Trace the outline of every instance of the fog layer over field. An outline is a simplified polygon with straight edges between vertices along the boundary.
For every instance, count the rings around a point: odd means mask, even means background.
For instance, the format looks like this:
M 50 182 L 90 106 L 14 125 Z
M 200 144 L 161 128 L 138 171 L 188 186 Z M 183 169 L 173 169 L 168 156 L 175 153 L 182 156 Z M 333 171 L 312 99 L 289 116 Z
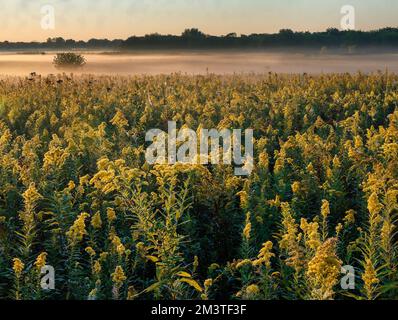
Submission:
M 217 73 L 221 74 L 240 73 L 262 73 L 270 71 L 284 73 L 310 73 L 347 72 L 354 73 L 359 71 L 364 72 L 373 72 L 387 69 L 391 72 L 398 72 L 398 54 L 379 53 L 381 54 L 362 54 L 293 53 L 263 52 L 211 52 L 207 51 L 195 52 L 157 52 L 153 53 L 143 52 L 125 54 L 105 53 L 85 53 L 87 65 L 77 73 L 106 74 L 155 74 L 179 72 L 193 74 Z M 36 72 L 42 75 L 61 72 L 52 66 L 53 53 L 40 54 L 26 53 L 0 53 L 0 75 L 26 75 L 31 72 Z

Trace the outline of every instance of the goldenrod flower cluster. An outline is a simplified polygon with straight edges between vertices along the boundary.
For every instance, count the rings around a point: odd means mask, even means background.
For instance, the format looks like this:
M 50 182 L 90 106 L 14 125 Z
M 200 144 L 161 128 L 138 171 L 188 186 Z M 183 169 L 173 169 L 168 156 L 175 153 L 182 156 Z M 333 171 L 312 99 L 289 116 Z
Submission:
M 14 258 L 13 261 L 13 270 L 17 278 L 19 278 L 21 275 L 22 271 L 23 271 L 25 266 L 23 262 L 18 258 Z
M 267 242 L 263 244 L 262 248 L 261 248 L 256 260 L 254 262 L 253 260 L 253 265 L 256 266 L 264 265 L 265 266 L 269 268 L 271 264 L 271 263 L 270 259 L 275 256 L 275 254 L 271 252 L 273 245 L 271 241 L 267 241 Z
M 329 239 L 317 249 L 314 257 L 309 261 L 308 266 L 307 275 L 312 286 L 312 290 L 311 294 L 314 299 L 318 299 L 325 300 L 333 298 L 334 293 L 333 289 L 339 280 L 338 276 L 340 275 L 342 262 L 336 255 L 336 244 L 337 240 L 334 238 Z
M 127 279 L 123 270 L 121 266 L 117 266 L 115 269 L 114 273 L 112 273 L 112 281 L 117 285 L 121 285 Z
M 66 233 L 67 236 L 70 244 L 75 246 L 78 242 L 82 241 L 83 237 L 87 234 L 86 228 L 85 221 L 89 216 L 89 214 L 87 213 L 81 213 L 70 228 Z
M 35 263 L 34 264 L 39 272 L 40 272 L 42 268 L 46 265 L 47 254 L 46 252 L 42 252 L 36 259 Z

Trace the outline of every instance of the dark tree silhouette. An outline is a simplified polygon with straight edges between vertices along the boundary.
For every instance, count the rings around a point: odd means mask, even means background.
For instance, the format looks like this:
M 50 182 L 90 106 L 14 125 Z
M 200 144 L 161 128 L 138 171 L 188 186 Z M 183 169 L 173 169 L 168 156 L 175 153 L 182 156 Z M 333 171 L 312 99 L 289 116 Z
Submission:
M 137 49 L 198 48 L 208 49 L 213 48 L 266 48 L 291 47 L 314 48 L 320 49 L 325 47 L 336 48 L 349 48 L 353 47 L 362 48 L 374 47 L 381 48 L 394 48 L 398 49 L 398 28 L 393 28 L 390 27 L 372 31 L 341 31 L 335 28 L 330 28 L 323 32 L 295 32 L 290 29 L 281 29 L 277 34 L 262 34 L 238 35 L 233 32 L 223 36 L 218 36 L 208 35 L 196 28 L 185 29 L 180 36 L 174 35 L 162 35 L 158 33 L 149 34 L 144 36 L 132 36 L 125 40 L 91 39 L 88 41 L 78 41 L 71 39 L 66 40 L 61 37 L 53 38 L 49 38 L 44 42 L 10 42 L 8 41 L 0 42 L 0 50 L 14 50 L 35 49 L 39 50 L 54 49 L 68 50 L 77 49 L 91 49 L 95 50 L 102 49 L 126 50 Z

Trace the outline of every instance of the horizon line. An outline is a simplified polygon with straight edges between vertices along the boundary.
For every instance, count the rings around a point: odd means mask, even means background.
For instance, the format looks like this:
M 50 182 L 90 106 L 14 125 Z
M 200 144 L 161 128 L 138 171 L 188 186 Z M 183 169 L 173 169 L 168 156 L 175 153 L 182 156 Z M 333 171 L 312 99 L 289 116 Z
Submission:
M 91 40 L 99 40 L 120 41 L 124 41 L 130 38 L 135 37 L 144 37 L 153 35 L 166 36 L 182 36 L 183 31 L 189 30 L 196 29 L 203 33 L 205 36 L 214 37 L 224 37 L 231 34 L 236 34 L 236 37 L 255 35 L 275 35 L 279 34 L 283 30 L 289 30 L 295 33 L 308 33 L 313 34 L 320 33 L 324 33 L 331 29 L 333 30 L 337 30 L 342 33 L 347 32 L 363 32 L 368 33 L 375 32 L 387 29 L 398 29 L 398 26 L 387 26 L 376 29 L 370 29 L 366 30 L 364 29 L 344 30 L 334 27 L 329 27 L 323 30 L 316 31 L 302 30 L 294 30 L 290 28 L 283 28 L 276 32 L 266 33 L 268 32 L 261 32 L 243 33 L 231 32 L 224 34 L 214 35 L 216 34 L 210 34 L 202 31 L 197 27 L 192 27 L 186 28 L 179 34 L 164 34 L 157 32 L 150 33 L 138 35 L 134 34 L 129 36 L 126 38 L 95 38 L 95 37 L 83 39 L 75 39 L 62 36 L 48 37 L 43 41 L 39 40 L 26 40 L 20 41 L 4 40 L 0 40 L 3 44 L 5 42 L 12 43 L 44 43 L 48 41 L 48 39 L 54 39 L 61 38 L 65 40 L 72 40 L 76 42 L 87 42 Z

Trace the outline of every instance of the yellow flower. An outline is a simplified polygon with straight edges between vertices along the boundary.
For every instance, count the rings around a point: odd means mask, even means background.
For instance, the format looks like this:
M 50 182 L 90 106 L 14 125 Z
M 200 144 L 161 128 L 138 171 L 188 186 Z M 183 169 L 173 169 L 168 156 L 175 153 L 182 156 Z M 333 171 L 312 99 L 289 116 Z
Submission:
M 354 144 L 355 148 L 359 149 L 360 148 L 363 146 L 363 142 L 360 136 L 355 136 L 354 139 Z
M 70 181 L 68 184 L 68 188 L 71 192 L 76 186 L 75 184 L 74 181 Z
M 125 248 L 125 247 L 118 236 L 114 234 L 111 234 L 110 239 L 114 248 L 114 249 L 120 256 L 124 254 L 126 249 Z
M 308 225 L 309 225 L 306 219 L 305 218 L 301 218 L 300 223 L 300 228 L 305 232 L 309 231 L 308 230 Z
M 101 272 L 102 268 L 100 263 L 99 260 L 96 260 L 94 263 L 93 268 L 93 272 L 95 275 L 99 275 Z
M 309 223 L 308 226 L 306 233 L 306 244 L 310 249 L 315 250 L 321 245 L 321 242 L 319 232 L 318 233 L 319 226 L 317 222 L 311 222 L 313 223 Z
M 269 166 L 269 161 L 268 154 L 265 152 L 261 152 L 259 156 L 259 160 L 258 160 L 260 168 L 261 167 L 267 169 Z
M 39 272 L 41 271 L 41 270 L 46 264 L 47 253 L 46 252 L 42 252 L 37 258 L 34 264 Z
M 116 285 L 120 286 L 127 278 L 125 275 L 123 270 L 121 266 L 117 266 L 114 273 L 112 273 L 112 280 Z
M 111 169 L 107 170 L 101 170 L 97 173 L 94 176 L 90 181 L 91 185 L 92 183 L 96 189 L 100 190 L 104 193 L 106 194 L 110 193 L 114 191 L 118 188 L 118 186 L 115 182 L 116 175 L 115 170 Z
M 250 238 L 251 229 L 250 214 L 250 213 L 247 213 L 246 220 L 246 224 L 243 231 L 243 237 L 247 240 L 251 239 Z
M 79 183 L 81 186 L 85 186 L 89 184 L 90 180 L 90 179 L 89 175 L 84 175 L 86 176 L 80 177 L 79 182 Z
M 109 159 L 106 157 L 104 157 L 100 159 L 97 162 L 97 166 L 99 170 L 107 170 L 110 163 Z
M 337 155 L 335 155 L 333 159 L 333 167 L 336 168 L 336 169 L 341 167 L 341 163 Z
M 248 259 L 243 259 L 245 260 L 242 260 L 236 264 L 236 268 L 239 269 L 245 266 L 253 264 L 252 263 L 252 261 Z
M 315 175 L 316 173 L 313 165 L 312 162 L 307 166 L 306 170 L 310 173 L 310 174 Z
M 270 206 L 278 208 L 281 206 L 280 196 L 278 195 L 276 195 L 275 199 L 269 200 L 267 202 Z
M 326 177 L 329 179 L 331 179 L 333 174 L 333 171 L 329 168 L 327 168 L 326 171 Z
M 85 219 L 89 217 L 89 214 L 85 213 L 81 213 L 78 217 L 74 222 L 74 223 L 66 233 L 67 236 L 70 244 L 73 245 L 77 244 L 78 242 L 82 241 L 83 237 L 87 234 L 85 227 Z
M 115 115 L 111 121 L 111 123 L 119 128 L 124 128 L 122 127 L 128 126 L 128 121 L 124 115 L 120 110 L 118 110 Z
M 298 226 L 295 221 L 292 215 L 290 207 L 288 203 L 281 203 L 282 215 L 282 220 L 283 232 L 282 237 L 279 243 L 280 248 L 286 251 L 288 258 L 286 261 L 286 265 L 293 267 L 296 271 L 300 271 L 302 268 L 304 263 L 302 250 L 301 250 L 299 242 L 300 240 L 298 233 Z
M 195 273 L 199 265 L 199 261 L 197 256 L 195 255 L 194 257 L 193 268 L 194 271 Z
M 59 147 L 51 147 L 44 156 L 43 169 L 47 170 L 51 167 L 61 167 L 69 156 L 69 153 L 67 152 L 63 149 Z
M 374 286 L 379 283 L 379 279 L 377 277 L 376 271 L 372 262 L 370 258 L 366 258 L 365 264 L 365 268 L 364 272 L 362 276 L 362 280 L 364 281 L 364 286 L 367 297 L 369 300 L 373 299 Z
M 246 294 L 250 297 L 252 297 L 258 295 L 260 293 L 260 289 L 259 288 L 256 284 L 252 284 L 247 287 L 245 291 L 246 291 Z
M 336 232 L 337 236 L 340 234 L 343 229 L 343 226 L 340 222 L 336 227 Z
M 275 256 L 274 253 L 271 252 L 273 245 L 271 241 L 266 241 L 268 242 L 265 242 L 260 250 L 259 254 L 257 257 L 258 259 L 253 262 L 253 265 L 256 266 L 265 265 L 268 269 L 270 266 L 270 259 Z
M 114 221 L 115 219 L 116 221 L 116 213 L 114 209 L 112 208 L 107 208 L 107 218 L 109 222 L 110 223 Z
M 213 279 L 206 279 L 204 283 L 204 285 L 206 289 L 206 290 L 211 287 L 213 283 Z
M 95 250 L 91 247 L 86 247 L 85 250 L 90 256 L 91 257 L 95 256 L 96 254 Z
M 35 186 L 36 185 L 32 183 L 27 190 L 23 193 L 23 197 L 26 204 L 29 205 L 34 205 L 37 201 L 41 199 L 42 197 L 37 190 Z
M 291 185 L 293 186 L 291 186 L 293 193 L 298 193 L 300 190 L 300 186 L 301 188 L 300 182 L 296 181 Z
M 329 202 L 326 200 L 322 200 L 322 202 L 321 213 L 324 218 L 328 218 L 326 217 L 329 216 L 330 212 Z
M 374 216 L 375 216 L 381 212 L 382 206 L 379 201 L 377 195 L 374 191 L 369 198 L 368 201 L 368 209 L 371 215 Z
M 351 224 L 355 223 L 355 211 L 351 209 L 347 211 L 345 216 L 343 220 L 346 226 L 350 224 Z
M 100 229 L 102 227 L 102 223 L 101 216 L 99 211 L 97 211 L 92 218 L 91 222 L 91 226 L 92 225 L 94 229 Z
M 120 256 L 124 254 L 126 250 L 124 245 L 123 244 L 119 244 L 116 249 L 117 252 Z
M 96 300 L 97 296 L 97 289 L 95 288 L 96 289 L 91 290 L 88 297 L 88 300 L 93 301 L 91 300 Z
M 242 209 L 247 208 L 247 207 L 249 203 L 249 199 L 248 195 L 246 191 L 243 190 L 239 192 L 238 195 L 240 198 L 240 202 Z
M 109 254 L 108 252 L 102 252 L 100 255 L 100 261 L 104 262 L 108 258 Z
M 18 278 L 20 277 L 25 265 L 24 264 L 19 258 L 14 258 L 13 261 L 13 270 L 15 274 L 17 277 Z
M 274 171 L 277 174 L 279 174 L 283 169 L 284 162 L 282 158 L 278 157 L 275 162 Z
M 336 248 L 337 238 L 330 238 L 323 243 L 317 250 L 314 257 L 309 261 L 308 266 L 307 275 L 312 288 L 311 289 L 311 298 L 319 300 L 325 300 L 332 299 L 334 294 L 333 288 L 338 282 L 342 263 L 336 255 Z

